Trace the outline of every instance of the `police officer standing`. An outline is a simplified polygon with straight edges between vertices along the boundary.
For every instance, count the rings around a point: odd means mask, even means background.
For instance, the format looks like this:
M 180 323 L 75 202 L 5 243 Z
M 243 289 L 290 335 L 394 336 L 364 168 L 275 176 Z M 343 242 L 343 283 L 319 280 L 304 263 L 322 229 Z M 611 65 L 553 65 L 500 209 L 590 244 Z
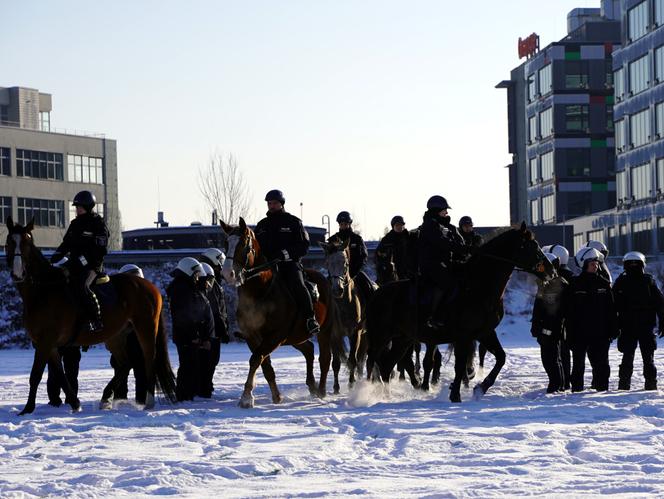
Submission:
M 405 222 L 402 216 L 396 216 L 392 217 L 391 224 L 392 229 L 382 238 L 377 247 L 375 256 L 377 272 L 377 276 L 387 276 L 392 273 L 391 279 L 381 278 L 378 284 L 385 284 L 391 280 L 403 280 L 408 278 L 408 240 L 409 234 L 405 227 Z M 386 272 L 385 269 L 393 270 L 393 272 Z
M 65 264 L 70 273 L 70 279 L 87 313 L 88 322 L 86 329 L 90 332 L 97 332 L 103 329 L 100 305 L 94 293 L 90 288 L 99 274 L 103 272 L 103 260 L 107 252 L 109 232 L 102 217 L 93 211 L 96 201 L 95 195 L 88 191 L 81 191 L 74 196 L 73 205 L 76 209 L 76 218 L 71 221 L 62 243 L 52 256 L 51 261 L 57 265 Z M 64 263 L 65 256 L 70 258 Z
M 635 351 L 638 343 L 643 361 L 643 373 L 645 380 L 645 390 L 657 390 L 657 372 L 654 362 L 654 353 L 657 347 L 657 343 L 654 331 L 657 317 L 659 324 L 659 337 L 664 336 L 664 297 L 655 282 L 653 276 L 644 272 L 646 260 L 644 255 L 639 252 L 629 252 L 623 258 L 624 271 L 617 279 L 613 288 L 621 331 L 618 341 L 618 349 L 623 355 L 619 371 L 619 390 L 630 390 Z
M 593 375 L 592 386 L 598 391 L 608 391 L 610 372 L 608 353 L 611 341 L 619 336 L 618 324 L 613 295 L 609 282 L 598 274 L 600 265 L 603 258 L 602 254 L 594 248 L 582 248 L 575 257 L 582 270 L 581 274 L 573 278 L 568 289 L 566 304 L 566 319 L 568 338 L 573 354 L 573 364 L 571 376 L 571 387 L 573 392 L 583 391 L 584 385 L 585 359 L 587 355 L 591 365 Z
M 602 256 L 602 257 L 599 263 L 599 267 L 598 274 L 605 279 L 611 284 L 613 283 L 612 277 L 607 265 L 606 260 L 608 256 L 608 249 L 605 244 L 600 241 L 594 240 L 589 240 L 584 247 L 589 248 L 593 248 L 597 250 Z
M 179 359 L 176 394 L 178 401 L 193 400 L 200 384 L 201 372 L 199 358 L 199 349 L 210 350 L 210 339 L 214 332 L 214 321 L 209 301 L 199 289 L 197 283 L 200 276 L 204 274 L 201 264 L 195 259 L 191 257 L 185 257 L 179 261 L 172 275 L 174 279 L 167 287 L 166 292 L 168 297 L 172 321 L 173 341 L 177 348 Z
M 256 225 L 255 233 L 263 253 L 270 260 L 280 260 L 277 266 L 278 274 L 288 287 L 294 298 L 301 313 L 306 321 L 306 327 L 309 334 L 314 335 L 320 332 L 320 327 L 314 315 L 312 299 L 304 281 L 304 269 L 300 261 L 306 254 L 310 245 L 309 236 L 299 219 L 284 210 L 285 198 L 281 190 L 270 190 L 265 197 L 268 208 L 267 216 Z

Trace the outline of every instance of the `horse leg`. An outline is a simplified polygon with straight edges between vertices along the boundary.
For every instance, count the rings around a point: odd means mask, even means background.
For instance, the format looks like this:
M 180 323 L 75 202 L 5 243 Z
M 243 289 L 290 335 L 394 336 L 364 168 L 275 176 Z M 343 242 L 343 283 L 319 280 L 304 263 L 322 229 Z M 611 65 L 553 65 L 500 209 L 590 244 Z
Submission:
M 466 368 L 467 364 L 467 358 L 472 344 L 472 340 L 463 340 L 454 343 L 455 367 L 455 377 L 450 387 L 450 401 L 454 403 L 460 403 L 461 401 L 460 389 L 462 381 L 467 376 L 467 372 Z
M 423 366 L 424 370 L 422 382 L 421 389 L 425 391 L 429 391 L 430 387 L 429 382 L 434 362 L 434 352 L 437 351 L 437 345 L 433 344 L 426 344 L 426 351 L 423 360 Z
M 276 383 L 276 377 L 275 372 L 271 363 L 271 358 L 268 354 L 264 359 L 261 365 L 262 372 L 271 390 L 272 398 L 273 403 L 278 404 L 282 402 L 283 398 L 280 392 Z
M 249 361 L 249 372 L 245 384 L 243 393 L 239 402 L 239 406 L 243 408 L 252 408 L 254 405 L 254 401 L 253 390 L 255 386 L 256 379 L 256 373 L 258 369 L 262 364 L 266 356 L 258 352 L 253 352 Z
M 293 345 L 294 348 L 302 353 L 305 359 L 306 363 L 306 384 L 309 389 L 311 395 L 315 395 L 317 390 L 315 377 L 313 369 L 314 361 L 314 346 L 311 341 L 307 340 L 307 341 L 298 345 Z
M 115 392 L 116 394 L 122 384 L 127 378 L 130 370 L 128 366 L 117 366 L 114 371 L 114 375 L 104 389 L 99 405 L 99 409 L 106 410 L 112 408 L 112 401 L 115 397 Z
M 350 336 L 351 350 L 349 353 L 348 361 L 349 377 L 349 386 L 352 387 L 356 380 L 355 376 L 356 372 L 359 374 L 358 364 L 360 345 L 362 336 L 361 331 L 357 330 Z
M 52 351 L 49 360 L 49 369 L 54 367 L 55 371 L 54 373 L 56 376 L 59 384 L 65 395 L 65 402 L 71 405 L 72 412 L 80 412 L 80 402 L 74 389 L 71 385 L 70 381 L 65 372 L 61 356 L 57 348 Z M 77 377 L 77 372 L 75 374 Z
M 464 376 L 463 383 L 466 388 L 468 388 L 470 382 L 475 376 L 474 362 L 475 352 L 477 349 L 477 342 L 473 339 L 471 346 L 471 348 L 467 356 L 466 363 L 466 375 Z
M 418 376 L 419 376 L 422 366 L 420 359 L 421 349 L 421 344 L 418 340 L 418 342 L 415 342 L 414 346 L 415 358 L 415 369 Z
M 439 383 L 441 375 L 442 361 L 442 355 L 439 350 L 437 346 L 434 350 L 433 367 L 432 369 L 431 384 L 435 385 Z
M 399 373 L 399 380 L 402 381 L 406 379 L 406 368 L 409 361 L 412 365 L 412 357 L 414 351 L 412 347 L 407 350 L 402 358 L 398 360 L 397 365 L 397 369 Z M 415 369 L 413 364 L 413 371 Z
M 506 355 L 494 329 L 487 337 L 482 339 L 480 344 L 483 344 L 486 348 L 495 358 L 495 365 L 483 381 L 474 388 L 474 396 L 478 398 L 485 394 L 488 390 L 495 382 L 501 370 L 505 363 Z
M 479 367 L 482 368 L 484 367 L 484 362 L 487 351 L 487 349 L 484 344 L 481 341 L 479 344 Z
M 36 402 L 36 395 L 38 387 L 41 381 L 46 364 L 50 355 L 50 351 L 37 347 L 35 350 L 33 362 L 30 377 L 30 387 L 28 400 L 23 410 L 19 414 L 19 416 L 32 413 L 34 411 Z
M 408 350 L 407 355 L 403 358 L 402 362 L 405 372 L 408 374 L 412 387 L 418 390 L 421 386 L 421 379 L 415 368 L 415 365 L 412 358 L 412 351 Z
M 329 371 L 332 358 L 332 352 L 330 342 L 330 332 L 329 332 L 318 335 L 319 353 L 319 358 L 320 376 L 318 394 L 320 398 L 324 398 L 326 395 L 326 390 L 327 376 Z
M 338 394 L 340 391 L 339 374 L 341 366 L 341 359 L 338 353 L 333 352 L 332 359 L 332 368 L 334 376 L 334 385 L 333 383 L 334 394 Z
M 390 378 L 393 370 L 398 361 L 403 358 L 407 351 L 412 346 L 412 342 L 409 340 L 405 340 L 398 338 L 393 338 L 392 343 L 392 347 L 384 352 L 380 359 L 379 365 L 382 379 L 385 383 L 389 383 Z M 408 368 L 408 359 L 404 365 L 407 370 Z M 410 359 L 410 363 L 412 364 L 412 359 Z M 413 383 L 412 378 L 410 383 Z

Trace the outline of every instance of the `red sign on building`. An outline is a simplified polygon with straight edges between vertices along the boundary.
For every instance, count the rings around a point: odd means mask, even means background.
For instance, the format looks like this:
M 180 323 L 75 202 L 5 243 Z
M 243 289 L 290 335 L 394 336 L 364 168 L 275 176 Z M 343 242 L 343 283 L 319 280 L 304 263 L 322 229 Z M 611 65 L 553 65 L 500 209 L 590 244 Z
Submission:
M 539 37 L 536 33 L 532 33 L 531 35 L 524 39 L 519 38 L 518 43 L 518 53 L 520 59 L 525 57 L 529 58 L 539 51 Z

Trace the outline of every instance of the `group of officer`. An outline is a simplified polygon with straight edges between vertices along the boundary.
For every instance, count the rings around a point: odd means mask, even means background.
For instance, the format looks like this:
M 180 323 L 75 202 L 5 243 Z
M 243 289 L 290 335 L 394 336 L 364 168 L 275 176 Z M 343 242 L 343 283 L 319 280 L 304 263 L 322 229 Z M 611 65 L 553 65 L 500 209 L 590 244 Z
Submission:
M 584 386 L 585 358 L 589 360 L 592 370 L 592 388 L 598 391 L 608 391 L 610 374 L 609 351 L 611 342 L 617 339 L 618 350 L 623 354 L 619 370 L 619 390 L 631 389 L 634 355 L 638 345 L 641 352 L 646 390 L 657 390 L 657 372 L 654 362 L 654 353 L 657 347 L 655 328 L 659 323 L 659 337 L 664 336 L 664 298 L 653 277 L 645 272 L 646 258 L 641 252 L 630 252 L 623 256 L 623 271 L 614 284 L 606 262 L 608 251 L 605 245 L 599 241 L 590 241 L 575 254 L 574 260 L 579 270 L 578 276 L 569 268 L 569 252 L 559 244 L 544 247 L 545 254 L 557 271 L 557 278 L 539 285 L 533 309 L 531 332 L 540 345 L 542 362 L 549 380 L 547 392 L 552 393 L 570 389 L 574 392 L 582 391 Z

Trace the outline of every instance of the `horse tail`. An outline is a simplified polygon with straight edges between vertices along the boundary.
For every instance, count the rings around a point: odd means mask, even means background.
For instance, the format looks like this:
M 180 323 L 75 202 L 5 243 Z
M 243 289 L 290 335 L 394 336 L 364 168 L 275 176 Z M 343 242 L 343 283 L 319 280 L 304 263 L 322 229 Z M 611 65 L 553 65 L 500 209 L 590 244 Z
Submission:
M 155 347 L 155 359 L 154 368 L 157 388 L 163 393 L 169 403 L 176 403 L 176 379 L 170 361 L 168 351 L 168 340 L 163 313 L 160 313 L 158 328 Z

